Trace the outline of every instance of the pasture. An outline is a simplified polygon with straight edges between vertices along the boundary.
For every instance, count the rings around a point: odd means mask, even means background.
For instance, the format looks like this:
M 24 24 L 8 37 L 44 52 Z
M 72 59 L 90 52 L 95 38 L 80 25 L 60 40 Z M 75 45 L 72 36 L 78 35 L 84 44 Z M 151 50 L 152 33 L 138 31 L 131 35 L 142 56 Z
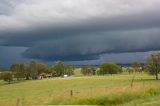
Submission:
M 138 106 L 150 106 L 154 105 L 155 106 L 159 106 L 160 104 L 160 80 L 154 80 L 155 78 L 154 76 L 150 76 L 144 73 L 139 73 L 135 74 L 124 74 L 100 76 L 83 76 L 79 77 L 61 78 L 57 78 L 41 80 L 34 80 L 22 82 L 20 82 L 12 84 L 8 84 L 2 81 L 0 81 L 0 106 L 16 106 L 17 104 L 20 106 L 41 105 L 81 105 L 85 104 L 92 105 L 106 105 L 133 106 L 137 105 Z M 134 79 L 133 83 L 132 84 L 133 77 Z

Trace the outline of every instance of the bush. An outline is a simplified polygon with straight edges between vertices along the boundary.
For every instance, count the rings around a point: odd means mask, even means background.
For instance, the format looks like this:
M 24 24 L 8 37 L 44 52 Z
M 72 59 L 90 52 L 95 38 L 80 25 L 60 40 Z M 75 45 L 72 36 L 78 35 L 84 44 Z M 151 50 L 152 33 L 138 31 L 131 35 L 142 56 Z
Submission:
M 73 75 L 74 73 L 74 67 L 72 66 L 65 66 L 64 69 L 65 67 L 64 71 L 64 75 L 65 74 L 69 76 Z
M 154 75 L 156 76 L 156 80 L 160 79 L 159 78 L 158 74 L 160 73 L 160 52 L 156 52 L 158 53 L 154 53 L 148 56 L 146 60 L 146 64 L 145 67 L 149 74 Z
M 11 72 L 2 72 L 0 75 L 0 79 L 1 79 L 9 83 L 11 83 L 12 80 L 13 82 L 13 76 Z
M 113 63 L 107 62 L 106 63 L 102 63 L 100 66 L 100 71 L 98 72 L 102 75 L 107 74 L 112 74 L 110 75 L 115 74 L 122 72 L 122 71 L 121 67 Z
M 53 77 L 63 77 L 66 73 L 69 77 L 70 76 L 74 74 L 74 67 L 73 66 L 69 66 L 65 65 L 62 61 L 58 61 L 54 63 L 56 64 L 49 69 L 52 74 Z
M 81 72 L 82 74 L 87 75 L 95 75 L 96 71 L 97 70 L 93 67 L 82 67 Z

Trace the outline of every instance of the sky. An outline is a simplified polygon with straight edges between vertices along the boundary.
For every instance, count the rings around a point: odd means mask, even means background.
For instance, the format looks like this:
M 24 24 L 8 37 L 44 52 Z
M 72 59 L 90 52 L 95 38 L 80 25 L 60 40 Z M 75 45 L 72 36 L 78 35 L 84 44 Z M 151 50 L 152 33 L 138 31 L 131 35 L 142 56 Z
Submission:
M 141 62 L 145 61 L 146 56 L 154 51 L 159 51 L 160 47 L 160 5 L 160 0 L 92 0 L 0 0 L 0 67 L 7 67 L 14 63 L 27 63 L 32 60 L 35 60 L 49 64 L 51 64 L 57 60 L 63 60 L 66 64 L 81 65 L 90 65 L 99 64 L 106 61 L 124 64 L 137 60 Z

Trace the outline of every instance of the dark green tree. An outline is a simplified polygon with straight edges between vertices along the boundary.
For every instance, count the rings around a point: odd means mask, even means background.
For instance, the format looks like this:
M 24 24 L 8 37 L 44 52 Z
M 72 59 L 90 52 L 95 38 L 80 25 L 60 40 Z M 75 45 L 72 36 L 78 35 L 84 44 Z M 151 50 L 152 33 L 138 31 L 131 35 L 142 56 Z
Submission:
M 25 66 L 24 73 L 25 79 L 28 80 L 31 78 L 31 74 L 30 65 L 26 64 L 23 65 Z
M 157 80 L 159 79 L 158 76 L 158 75 L 160 72 L 160 52 L 156 52 L 158 53 L 153 53 L 146 58 L 146 66 L 145 64 L 146 70 L 150 73 L 148 74 L 155 75 Z
M 62 61 L 58 61 L 54 63 L 56 64 L 51 68 L 53 76 L 60 77 L 58 76 L 63 76 L 64 75 L 65 67 L 64 63 Z
M 109 74 L 113 75 L 111 74 L 116 74 L 122 72 L 122 71 L 121 67 L 115 64 L 110 62 L 105 62 L 107 63 L 102 63 L 100 66 L 100 74 L 102 75 Z
M 3 72 L 1 73 L 0 74 L 0 79 L 1 79 L 9 83 L 10 85 L 11 81 L 13 81 L 13 76 L 11 72 Z
M 13 74 L 16 79 L 17 77 L 17 81 L 18 80 L 22 78 L 25 78 L 25 64 L 14 64 L 12 65 L 11 65 L 10 69 Z
M 73 75 L 74 73 L 74 69 L 76 69 L 72 66 L 65 66 L 64 74 L 65 74 L 69 76 Z
M 41 63 L 37 63 L 37 67 L 38 75 L 41 75 L 39 74 L 44 73 L 49 74 L 50 72 L 48 70 L 48 66 L 45 64 Z
M 30 74 L 30 75 L 32 79 L 38 79 L 38 63 L 36 61 L 32 61 L 29 66 Z

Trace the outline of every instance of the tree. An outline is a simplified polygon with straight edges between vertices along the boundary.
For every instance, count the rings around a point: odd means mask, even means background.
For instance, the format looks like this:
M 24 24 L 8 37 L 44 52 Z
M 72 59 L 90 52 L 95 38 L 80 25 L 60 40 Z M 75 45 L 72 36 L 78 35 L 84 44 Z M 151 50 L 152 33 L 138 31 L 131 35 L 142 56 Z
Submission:
M 31 76 L 31 74 L 30 65 L 26 64 L 25 65 L 24 75 L 27 81 L 28 80 L 29 80 Z
M 85 75 L 95 75 L 95 73 L 96 69 L 93 67 L 82 67 L 81 69 L 81 73 Z
M 38 77 L 38 66 L 36 61 L 32 61 L 29 66 L 30 74 L 31 78 L 33 79 L 37 79 Z
M 74 68 L 75 67 L 71 66 L 63 65 L 65 64 L 61 61 L 56 61 L 54 66 L 52 66 L 49 70 L 52 74 L 52 76 L 57 77 L 64 76 L 66 74 L 70 76 L 74 74 Z
M 131 66 L 134 70 L 136 72 L 140 71 L 141 64 L 137 61 L 134 61 L 131 65 Z
M 65 66 L 62 61 L 58 61 L 54 63 L 56 64 L 51 68 L 52 72 L 52 75 L 56 77 L 63 76 L 64 75 L 65 67 Z
M 11 81 L 13 81 L 13 76 L 11 72 L 3 72 L 1 73 L 0 74 L 0 79 L 1 79 L 9 83 L 10 85 Z
M 25 64 L 12 64 L 10 68 L 11 72 L 13 72 L 14 77 L 17 78 L 18 81 L 20 78 L 24 78 L 25 76 Z
M 122 71 L 121 67 L 115 64 L 110 62 L 105 62 L 107 63 L 102 63 L 100 66 L 100 73 L 101 75 L 108 74 L 112 74 L 110 75 L 115 74 L 116 74 Z
M 48 70 L 48 66 L 46 64 L 38 63 L 37 62 L 37 67 L 38 75 L 40 75 L 42 73 L 50 73 Z
M 74 73 L 74 67 L 72 66 L 65 66 L 64 74 L 68 75 L 69 76 L 73 75 Z
M 156 52 L 158 53 L 153 53 L 146 58 L 146 65 L 145 66 L 147 70 L 149 73 L 149 74 L 154 75 L 155 75 L 157 80 L 159 79 L 158 76 L 158 75 L 160 72 L 160 52 Z

